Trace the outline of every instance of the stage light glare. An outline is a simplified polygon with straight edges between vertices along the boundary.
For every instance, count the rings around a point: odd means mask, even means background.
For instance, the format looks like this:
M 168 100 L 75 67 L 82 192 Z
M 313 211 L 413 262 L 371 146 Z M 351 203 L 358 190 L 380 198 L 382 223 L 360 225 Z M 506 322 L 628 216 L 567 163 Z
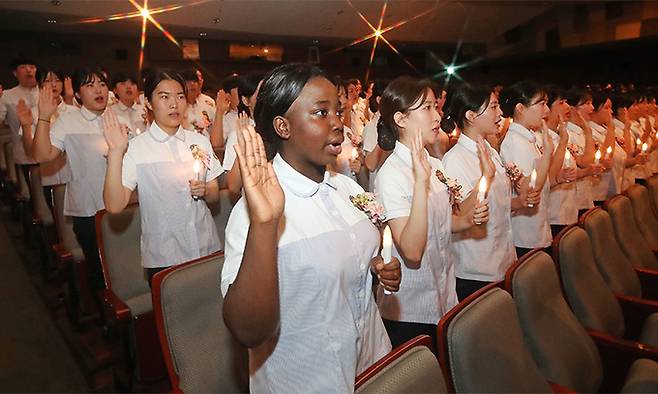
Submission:
M 142 17 L 145 18 L 149 18 L 150 14 L 148 9 L 144 8 L 142 8 L 141 13 Z
M 450 66 L 446 67 L 446 73 L 449 75 L 453 75 L 455 72 L 455 67 L 453 66 Z
M 382 34 L 383 33 L 379 30 L 376 30 L 374 33 L 376 37 L 380 37 Z

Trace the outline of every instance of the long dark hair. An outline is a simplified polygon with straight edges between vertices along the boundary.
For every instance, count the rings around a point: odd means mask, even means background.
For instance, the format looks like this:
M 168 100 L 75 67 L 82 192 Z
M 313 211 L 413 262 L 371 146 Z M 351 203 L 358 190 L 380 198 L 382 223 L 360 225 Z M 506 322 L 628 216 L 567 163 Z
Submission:
M 454 125 L 458 126 L 460 130 L 464 130 L 468 123 L 466 116 L 467 111 L 475 112 L 479 115 L 483 113 L 489 105 L 491 97 L 492 89 L 486 86 L 464 84 L 449 95 L 447 102 L 447 109 L 444 116 L 447 120 L 441 125 L 452 126 L 450 129 L 454 129 Z
M 521 104 L 525 106 L 528 106 L 532 104 L 532 99 L 539 95 L 546 95 L 544 89 L 536 83 L 531 81 L 521 81 L 509 86 L 503 88 L 500 93 L 499 100 L 503 116 L 508 117 L 513 117 L 516 105 Z
M 379 110 L 381 115 L 377 126 L 378 134 L 378 145 L 384 150 L 391 150 L 395 147 L 395 143 L 399 138 L 399 130 L 394 118 L 394 114 L 398 112 L 406 113 L 419 107 L 424 102 L 427 95 L 432 86 L 429 80 L 422 80 L 406 76 L 401 76 L 392 81 L 383 92 L 381 97 Z M 414 106 L 420 99 L 420 104 L 415 107 Z
M 277 67 L 264 77 L 263 82 L 259 91 L 254 112 L 254 117 L 257 132 L 262 136 L 266 148 L 268 161 L 272 159 L 280 149 L 282 139 L 278 135 L 274 127 L 274 119 L 278 116 L 284 116 L 300 94 L 306 84 L 312 79 L 318 77 L 323 77 L 328 79 L 326 74 L 320 68 L 304 63 L 291 63 Z
M 263 78 L 263 75 L 259 73 L 252 73 L 242 76 L 238 77 L 238 94 L 239 98 L 237 107 L 238 113 L 245 112 L 250 117 L 255 116 L 251 112 L 249 108 L 243 103 L 242 99 L 243 97 L 248 99 L 250 97 L 257 91 L 258 85 Z

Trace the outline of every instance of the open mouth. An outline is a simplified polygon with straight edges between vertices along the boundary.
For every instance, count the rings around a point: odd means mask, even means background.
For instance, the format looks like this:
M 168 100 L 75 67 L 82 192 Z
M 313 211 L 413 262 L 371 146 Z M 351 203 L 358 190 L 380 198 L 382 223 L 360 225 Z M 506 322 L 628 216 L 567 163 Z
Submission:
M 106 100 L 105 99 L 103 96 L 99 96 L 95 98 L 94 101 L 99 104 L 104 104 Z
M 341 134 L 341 137 L 331 142 L 327 145 L 327 149 L 328 149 L 330 154 L 337 156 L 342 152 L 342 144 L 344 140 L 344 138 Z

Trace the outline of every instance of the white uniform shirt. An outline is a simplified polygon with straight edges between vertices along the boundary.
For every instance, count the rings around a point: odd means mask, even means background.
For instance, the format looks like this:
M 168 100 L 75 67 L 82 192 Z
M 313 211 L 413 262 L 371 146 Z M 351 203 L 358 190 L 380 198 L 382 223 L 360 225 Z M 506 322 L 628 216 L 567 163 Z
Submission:
M 550 246 L 552 239 L 549 222 L 549 205 L 550 187 L 547 179 L 541 192 L 541 202 L 533 207 L 522 208 L 514 212 L 512 218 L 512 224 L 515 246 L 523 248 L 542 248 Z M 524 175 L 528 177 L 536 166 L 536 162 L 540 157 L 540 146 L 537 142 L 537 135 L 518 123 L 512 122 L 501 146 L 501 155 L 505 163 L 514 163 Z
M 237 129 L 238 115 L 238 111 L 229 111 L 224 115 L 223 120 L 223 131 L 224 143 L 226 144 L 228 139 Z
M 219 176 L 223 171 L 221 164 L 214 154 L 208 139 L 199 134 L 180 127 L 173 137 L 165 132 L 154 122 L 149 126 L 148 131 L 132 139 L 123 160 L 122 182 L 125 187 L 133 191 L 139 185 L 139 200 L 142 226 L 141 245 L 142 265 L 147 268 L 165 267 L 182 263 L 213 253 L 220 249 L 218 233 L 208 206 L 203 199 L 194 200 L 190 192 L 189 180 L 196 179 L 192 169 L 194 162 L 190 147 L 195 144 L 206 153 L 208 158 L 205 179 L 207 183 Z
M 316 183 L 294 169 L 278 154 L 273 160 L 273 167 L 285 195 L 284 221 L 285 227 L 279 237 L 277 256 L 280 308 L 280 327 L 277 337 L 256 348 L 250 349 L 250 392 L 268 392 L 292 393 L 303 392 L 353 392 L 355 376 L 390 351 L 391 346 L 372 294 L 372 276 L 370 272 L 370 260 L 377 254 L 379 245 L 379 232 L 369 219 L 350 202 L 349 196 L 364 192 L 357 184 L 344 176 L 327 172 L 322 183 Z M 221 282 L 222 294 L 226 294 L 236 277 L 241 264 L 249 228 L 249 218 L 245 199 L 241 198 L 232 210 L 226 230 L 226 250 Z
M 617 148 L 616 146 L 616 151 L 619 151 L 624 157 L 624 162 L 628 157 L 628 156 L 624 148 L 627 144 L 635 144 L 635 141 L 626 141 L 624 138 L 624 130 L 625 126 L 623 122 L 615 118 L 613 122 L 615 126 L 616 140 Z M 618 193 L 624 192 L 627 188 L 634 184 L 635 180 L 634 172 L 632 168 L 626 167 L 624 163 L 623 174 L 622 176 L 620 189 Z
M 40 164 L 40 170 L 41 184 L 44 186 L 49 186 L 61 184 L 65 184 L 70 180 L 71 174 L 67 161 L 66 154 L 64 153 L 52 161 Z M 50 124 L 54 124 L 61 115 L 68 112 L 81 110 L 78 107 L 66 104 L 64 101 L 61 101 L 55 112 L 51 117 Z M 33 118 L 32 135 L 34 137 L 36 130 L 38 119 L 38 108 L 33 108 L 32 111 Z M 23 132 L 22 126 L 19 130 L 19 135 L 22 136 Z
M 51 125 L 50 136 L 52 145 L 67 154 L 68 165 L 71 171 L 71 178 L 67 184 L 65 198 L 64 214 L 68 216 L 85 217 L 93 216 L 99 211 L 105 208 L 102 195 L 107 162 L 106 158 L 108 149 L 102 130 L 102 117 L 91 112 L 83 106 L 79 111 L 68 111 L 60 116 L 55 123 Z
M 187 119 L 195 131 L 208 137 L 209 135 L 211 125 L 214 120 L 216 111 L 214 101 L 206 95 L 200 95 L 196 100 L 194 104 L 188 104 L 186 111 Z
M 550 190 L 549 201 L 549 223 L 557 225 L 569 225 L 578 222 L 578 209 L 576 203 L 576 182 L 565 182 L 554 185 Z M 567 161 L 566 158 L 563 162 L 562 168 L 568 168 L 577 169 L 577 163 L 573 156 Z M 548 130 L 553 142 L 555 150 L 560 143 L 560 136 L 552 130 Z
M 644 118 L 640 118 L 639 120 L 633 121 L 631 123 L 631 134 L 633 138 L 633 146 L 636 152 L 640 152 L 641 148 L 641 144 L 639 147 L 636 143 L 637 138 L 641 138 L 644 132 L 643 124 Z M 637 165 L 633 166 L 634 178 L 641 179 L 645 179 L 651 176 L 650 171 L 648 168 L 649 162 L 641 165 Z
M 384 296 L 381 287 L 379 291 L 378 303 L 382 317 L 390 320 L 430 324 L 436 324 L 442 316 L 457 304 L 456 283 L 451 247 L 451 231 L 452 209 L 447 188 L 434 174 L 437 169 L 446 174 L 441 161 L 430 156 L 425 152 L 432 170 L 430 177 L 430 188 L 428 198 L 428 234 L 424 253 L 418 269 L 409 269 L 393 244 L 392 255 L 400 259 L 402 271 L 402 279 L 399 292 Z M 375 191 L 384 208 L 386 220 L 410 216 L 414 187 L 411 151 L 398 141 L 392 153 L 379 170 L 375 182 Z
M 17 115 L 16 108 L 21 99 L 25 101 L 27 107 L 31 109 L 33 116 L 38 113 L 38 101 L 39 93 L 38 88 L 25 88 L 20 86 L 16 86 L 3 92 L 0 98 L 0 123 L 5 120 L 12 132 L 13 142 L 13 154 L 16 164 L 34 164 L 36 163 L 24 150 L 19 130 L 21 126 Z
M 120 123 L 128 127 L 130 136 L 131 138 L 145 131 L 146 129 L 146 108 L 141 104 L 135 103 L 130 107 L 125 106 L 121 101 L 117 101 L 117 103 L 111 106 L 112 109 L 116 115 Z
M 614 190 L 614 178 L 610 170 L 608 170 L 598 176 L 591 177 L 592 197 L 594 201 L 605 201 L 610 194 L 610 190 Z M 602 155 L 602 160 L 606 157 L 606 153 L 603 148 L 603 144 L 607 135 L 606 128 L 592 121 L 588 121 L 589 125 L 592 130 L 592 135 L 594 140 L 597 144 Z
M 593 204 L 591 176 L 587 176 L 579 179 L 576 182 L 576 205 L 579 210 L 593 208 Z M 567 122 L 567 129 L 569 136 L 568 146 L 572 149 L 572 159 L 576 160 L 576 156 L 579 156 L 583 154 L 585 149 L 585 139 L 584 130 L 572 122 Z
M 237 156 L 235 152 L 234 147 L 238 142 L 238 135 L 235 131 L 229 135 L 225 145 L 225 149 L 223 167 L 226 171 L 230 171 L 235 163 Z M 255 123 L 253 119 L 249 118 L 249 124 L 255 128 Z M 237 122 L 236 125 L 237 128 Z
M 511 213 L 512 186 L 502 161 L 498 153 L 485 141 L 490 151 L 496 172 L 487 197 L 489 204 L 489 221 L 485 224 L 477 226 L 470 230 L 452 234 L 452 244 L 454 252 L 456 277 L 463 279 L 492 282 L 502 280 L 507 269 L 516 259 L 516 252 L 514 247 L 512 230 Z M 472 192 L 478 193 L 477 186 L 482 175 L 475 141 L 464 134 L 461 134 L 456 145 L 451 148 L 445 155 L 443 161 L 448 177 L 456 179 L 462 187 L 461 192 L 464 199 Z
M 378 143 L 378 131 L 377 127 L 381 114 L 378 112 L 373 115 L 373 116 L 364 128 L 363 137 L 363 150 L 366 152 L 373 152 Z

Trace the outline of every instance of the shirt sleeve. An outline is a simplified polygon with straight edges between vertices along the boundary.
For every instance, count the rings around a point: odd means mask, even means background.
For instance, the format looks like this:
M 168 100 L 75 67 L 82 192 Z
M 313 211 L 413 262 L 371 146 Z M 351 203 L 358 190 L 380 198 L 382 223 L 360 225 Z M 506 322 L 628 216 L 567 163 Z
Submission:
M 231 170 L 233 166 L 236 159 L 236 154 L 233 146 L 237 143 L 237 132 L 233 132 L 228 138 L 225 147 L 224 161 L 223 166 L 224 170 L 229 171 Z
M 514 164 L 520 169 L 524 176 L 530 176 L 534 165 L 534 158 L 532 158 L 530 152 L 527 152 L 528 148 L 523 146 L 518 146 L 517 141 L 513 139 L 505 139 L 501 147 L 501 156 L 506 164 Z
M 242 261 L 243 256 L 250 224 L 248 213 L 244 198 L 241 198 L 233 208 L 226 226 L 225 237 L 225 258 L 221 274 L 221 288 L 222 296 L 226 296 L 230 285 L 235 281 Z
M 372 152 L 376 148 L 378 136 L 377 128 L 377 124 L 372 120 L 364 127 L 363 140 L 363 150 L 367 152 Z
M 136 163 L 133 156 L 134 148 L 135 144 L 129 144 L 128 150 L 124 156 L 122 166 L 122 182 L 123 186 L 133 191 L 137 186 Z
M 461 192 L 465 199 L 475 186 L 476 181 L 479 182 L 479 178 L 475 179 L 468 175 L 466 168 L 469 164 L 464 162 L 463 159 L 454 154 L 442 162 L 445 168 L 446 176 L 455 180 L 462 186 Z
M 66 126 L 65 117 L 60 116 L 51 126 L 50 131 L 50 136 L 51 144 L 60 150 L 60 151 L 65 152 L 65 146 Z
M 411 188 L 401 174 L 393 174 L 387 171 L 383 172 L 379 171 L 375 180 L 375 188 L 378 199 L 384 208 L 384 213 L 387 220 L 403 217 L 409 217 L 411 206 L 413 196 Z

